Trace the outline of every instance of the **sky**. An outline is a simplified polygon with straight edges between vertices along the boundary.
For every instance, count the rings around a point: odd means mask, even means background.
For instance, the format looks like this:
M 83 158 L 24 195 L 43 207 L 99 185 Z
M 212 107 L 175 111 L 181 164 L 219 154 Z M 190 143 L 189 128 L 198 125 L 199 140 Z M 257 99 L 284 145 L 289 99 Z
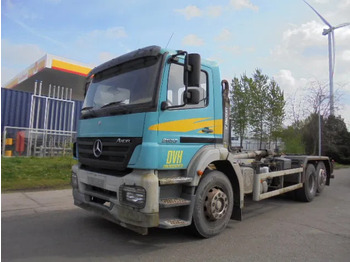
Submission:
M 3 86 L 15 76 L 47 53 L 74 60 L 90 66 L 94 66 L 125 53 L 145 46 L 154 45 L 198 53 L 204 58 L 217 61 L 221 70 L 221 76 L 229 81 L 244 74 L 251 75 L 258 67 L 265 74 L 276 81 L 284 92 L 287 103 L 286 112 L 286 123 L 306 117 L 312 108 L 306 99 L 315 87 L 324 86 L 328 96 L 328 38 L 321 33 L 326 27 L 319 17 L 301 0 L 178 0 L 174 1 L 158 0 L 37 0 L 1 0 L 1 85 Z M 350 131 L 350 26 L 335 29 L 336 59 L 334 77 L 334 86 L 337 105 L 336 115 L 342 115 Z M 333 27 L 350 21 L 350 0 L 307 0 Z

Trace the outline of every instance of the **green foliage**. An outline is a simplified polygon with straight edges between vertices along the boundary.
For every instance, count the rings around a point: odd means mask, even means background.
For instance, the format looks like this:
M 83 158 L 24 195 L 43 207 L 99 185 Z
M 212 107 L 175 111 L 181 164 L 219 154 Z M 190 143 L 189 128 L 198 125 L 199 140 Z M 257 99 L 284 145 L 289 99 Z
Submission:
M 267 117 L 267 122 L 269 138 L 269 141 L 277 140 L 278 136 L 279 138 L 282 130 L 283 121 L 285 116 L 285 112 L 284 110 L 285 104 L 284 95 L 277 83 L 273 80 L 272 80 L 269 85 L 269 89 L 267 95 L 267 108 L 268 112 Z
M 267 75 L 263 75 L 260 69 L 256 69 L 251 79 L 244 75 L 242 75 L 239 79 L 235 77 L 232 82 L 231 102 L 232 101 L 231 115 L 233 126 L 233 131 L 240 136 L 241 145 L 242 147 L 243 139 L 249 129 L 252 132 L 255 138 L 259 140 L 261 146 L 263 141 L 269 141 L 276 140 L 280 135 L 282 128 L 282 123 L 285 115 L 284 110 L 285 103 L 283 93 L 278 85 L 274 80 L 270 80 Z
M 337 162 L 343 164 L 350 164 L 350 134 L 347 129 L 346 125 L 341 117 L 329 116 L 324 122 L 322 136 L 323 146 L 322 151 L 324 154 L 329 156 Z
M 340 164 L 336 162 L 334 164 L 334 169 L 337 169 L 350 168 L 350 164 Z
M 277 83 L 266 75 L 264 75 L 260 69 L 256 69 L 251 78 L 243 75 L 239 78 L 235 77 L 232 82 L 231 101 L 232 103 L 231 114 L 233 130 L 240 138 L 241 148 L 244 140 L 248 133 L 252 133 L 255 138 L 259 140 L 261 146 L 263 141 L 271 142 L 281 138 L 284 143 L 284 152 L 288 154 L 297 154 L 318 155 L 319 148 L 319 117 L 318 113 L 321 111 L 320 98 L 324 97 L 324 89 L 319 89 L 312 93 L 313 97 L 309 98 L 313 103 L 314 113 L 310 114 L 304 121 L 296 121 L 293 125 L 283 129 L 282 125 L 285 115 L 285 104 L 284 95 Z M 339 117 L 330 116 L 327 118 L 321 117 L 322 143 L 322 155 L 329 156 L 337 162 L 341 164 L 350 164 L 350 135 L 343 120 Z
M 2 173 L 1 178 L 1 187 L 2 191 L 19 190 L 48 189 L 46 188 L 59 188 L 66 187 L 70 184 L 71 168 L 76 162 L 72 157 L 62 157 L 42 158 L 32 157 L 28 158 L 24 157 L 14 157 L 8 158 L 2 157 L 2 164 L 1 169 Z
M 309 155 L 317 155 L 318 153 L 318 133 L 319 127 L 318 120 L 319 122 L 318 114 L 312 113 L 304 122 L 304 124 L 301 130 L 302 134 L 303 142 L 305 146 L 305 153 Z
M 240 79 L 236 78 L 233 79 L 231 84 L 232 88 L 231 95 L 231 117 L 233 129 L 236 134 L 240 136 L 240 146 L 242 147 L 243 140 L 246 134 L 249 122 L 247 106 L 249 103 L 249 84 L 251 80 L 244 75 Z
M 347 129 L 343 119 L 340 117 L 330 116 L 325 119 L 321 115 L 321 142 L 322 146 L 321 154 L 324 156 L 329 156 L 337 162 L 341 164 L 350 164 L 350 134 Z M 283 140 L 285 143 L 287 153 L 303 153 L 310 155 L 318 155 L 319 131 L 319 114 L 314 113 L 304 120 L 304 121 L 294 125 L 295 128 L 289 127 L 283 131 Z M 301 150 L 298 152 L 289 151 L 289 145 L 296 139 L 300 139 L 300 143 L 301 147 L 304 147 L 304 152 Z M 293 139 L 289 129 L 297 130 L 295 131 Z
M 268 78 L 265 74 L 264 76 L 258 68 L 253 75 L 253 79 L 252 83 L 250 87 L 250 99 L 249 116 L 251 128 L 255 138 L 259 140 L 260 147 L 261 149 L 262 141 L 267 138 L 267 132 L 266 127 L 268 123 L 267 120 L 269 112 L 267 109 L 268 105 L 267 95 L 269 88 L 268 82 Z
M 289 126 L 281 131 L 280 134 L 280 138 L 281 136 L 283 143 L 284 141 L 284 150 L 283 150 L 285 154 L 305 154 L 304 144 L 303 143 L 301 130 L 295 126 Z

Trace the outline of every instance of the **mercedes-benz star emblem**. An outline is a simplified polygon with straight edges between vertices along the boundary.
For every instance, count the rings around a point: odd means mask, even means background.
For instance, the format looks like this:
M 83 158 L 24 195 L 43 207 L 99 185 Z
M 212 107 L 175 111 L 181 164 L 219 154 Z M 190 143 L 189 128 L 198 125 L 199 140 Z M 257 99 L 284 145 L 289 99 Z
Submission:
M 93 145 L 93 153 L 96 158 L 99 158 L 101 156 L 102 152 L 102 147 L 103 149 L 102 142 L 100 139 L 99 139 L 95 140 L 95 141 Z

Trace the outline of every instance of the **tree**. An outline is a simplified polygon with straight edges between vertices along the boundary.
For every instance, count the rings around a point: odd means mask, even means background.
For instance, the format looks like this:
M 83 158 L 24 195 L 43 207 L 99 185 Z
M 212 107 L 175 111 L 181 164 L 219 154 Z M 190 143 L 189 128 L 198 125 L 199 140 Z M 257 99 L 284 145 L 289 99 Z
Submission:
M 314 113 L 315 114 L 319 114 L 325 118 L 329 117 L 330 111 L 330 102 L 328 90 L 328 86 L 317 81 L 314 81 L 309 84 L 308 93 L 308 95 L 306 99 L 306 105 L 310 114 Z M 337 102 L 337 98 L 336 101 L 334 102 Z
M 253 80 L 250 84 L 250 91 L 249 118 L 249 122 L 253 133 L 255 138 L 259 140 L 259 147 L 262 148 L 262 141 L 266 139 L 266 131 L 265 127 L 267 123 L 267 114 L 268 116 L 267 106 L 268 100 L 267 102 L 268 84 L 268 77 L 262 74 L 260 69 L 256 69 L 253 75 Z
M 330 116 L 329 96 L 326 83 L 325 85 L 317 81 L 313 81 L 308 84 L 307 93 L 305 93 L 303 101 L 304 107 L 307 107 L 307 112 L 309 113 L 307 118 L 301 121 L 295 121 L 292 126 L 297 126 L 301 132 L 303 145 L 304 145 L 306 154 L 314 155 L 318 154 L 319 148 L 319 123 L 321 126 L 321 135 L 322 141 L 321 154 L 330 156 L 339 159 L 347 159 L 347 148 L 346 139 L 341 139 L 338 137 L 347 138 L 347 130 L 345 125 L 339 117 Z M 336 103 L 339 99 L 339 95 L 335 97 Z
M 284 109 L 285 105 L 284 95 L 277 83 L 273 79 L 269 84 L 267 96 L 267 112 L 268 110 L 267 118 L 267 122 L 269 142 L 273 141 L 277 142 L 277 138 L 280 136 L 282 129 L 283 122 L 285 115 Z
M 324 118 L 328 117 L 330 113 L 329 96 L 329 91 L 328 82 L 321 82 L 317 80 L 309 81 L 303 88 L 302 86 L 297 88 L 294 93 L 287 98 L 287 117 L 293 124 L 300 124 L 313 113 L 317 114 L 320 113 Z M 335 109 L 339 108 L 341 94 L 337 89 L 334 95 L 334 103 Z
M 340 116 L 336 117 L 331 115 L 325 120 L 322 139 L 323 143 L 323 148 L 322 153 L 329 156 L 337 162 L 344 164 L 350 164 L 350 134 L 348 131 L 343 119 Z
M 331 115 L 327 118 L 321 118 L 322 142 L 321 154 L 332 158 L 337 162 L 345 164 L 350 164 L 350 134 L 348 131 L 343 119 L 340 116 L 336 117 Z M 318 151 L 318 135 L 314 135 L 318 133 L 318 114 L 311 114 L 307 119 L 304 124 L 302 131 L 303 142 L 305 146 L 305 154 L 316 155 Z
M 242 147 L 244 139 L 248 131 L 252 132 L 255 138 L 259 140 L 259 145 L 262 149 L 262 142 L 276 140 L 282 129 L 282 124 L 284 117 L 284 109 L 285 103 L 283 93 L 278 85 L 274 80 L 270 80 L 268 76 L 263 74 L 260 69 L 256 69 L 251 79 L 244 74 L 239 78 L 235 77 L 231 84 L 232 88 L 231 95 L 232 108 L 231 109 L 231 117 L 233 125 L 233 130 L 240 138 L 240 146 Z
M 295 100 L 296 94 L 288 101 L 291 108 L 289 113 L 293 121 L 293 125 L 283 130 L 282 135 L 285 146 L 286 153 L 304 153 L 314 155 L 318 154 L 319 140 L 319 120 L 321 125 L 322 146 L 321 154 L 332 158 L 339 163 L 350 164 L 350 134 L 347 129 L 346 125 L 341 117 L 330 116 L 329 107 L 329 100 L 328 85 L 317 81 L 308 82 L 308 86 L 301 98 Z M 336 92 L 335 99 L 335 109 L 340 98 L 340 93 Z M 297 144 L 300 145 L 299 149 Z
M 247 77 L 246 75 L 242 75 L 239 80 L 236 76 L 232 81 L 231 86 L 232 86 L 231 95 L 231 112 L 232 128 L 235 133 L 239 136 L 240 140 L 240 147 L 242 148 L 243 143 L 247 130 L 249 122 L 248 112 L 247 108 L 249 104 L 249 84 L 252 80 Z
M 318 114 L 314 113 L 313 113 L 305 120 L 302 129 L 301 128 L 302 134 L 302 139 L 305 146 L 305 153 L 309 155 L 316 155 L 318 152 L 318 120 L 319 122 Z

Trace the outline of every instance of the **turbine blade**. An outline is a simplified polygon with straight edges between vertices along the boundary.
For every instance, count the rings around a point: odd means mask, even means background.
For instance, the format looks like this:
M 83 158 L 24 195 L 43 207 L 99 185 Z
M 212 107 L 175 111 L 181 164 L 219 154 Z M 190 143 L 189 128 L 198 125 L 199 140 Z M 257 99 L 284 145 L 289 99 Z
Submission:
M 350 25 L 350 23 L 345 23 L 338 25 L 335 27 L 333 28 L 335 29 L 343 27 Z
M 316 9 L 313 8 L 309 3 L 304 0 L 303 1 L 319 16 L 319 17 L 323 22 L 331 28 L 332 28 L 332 27 L 328 21 L 319 14 L 316 10 Z

